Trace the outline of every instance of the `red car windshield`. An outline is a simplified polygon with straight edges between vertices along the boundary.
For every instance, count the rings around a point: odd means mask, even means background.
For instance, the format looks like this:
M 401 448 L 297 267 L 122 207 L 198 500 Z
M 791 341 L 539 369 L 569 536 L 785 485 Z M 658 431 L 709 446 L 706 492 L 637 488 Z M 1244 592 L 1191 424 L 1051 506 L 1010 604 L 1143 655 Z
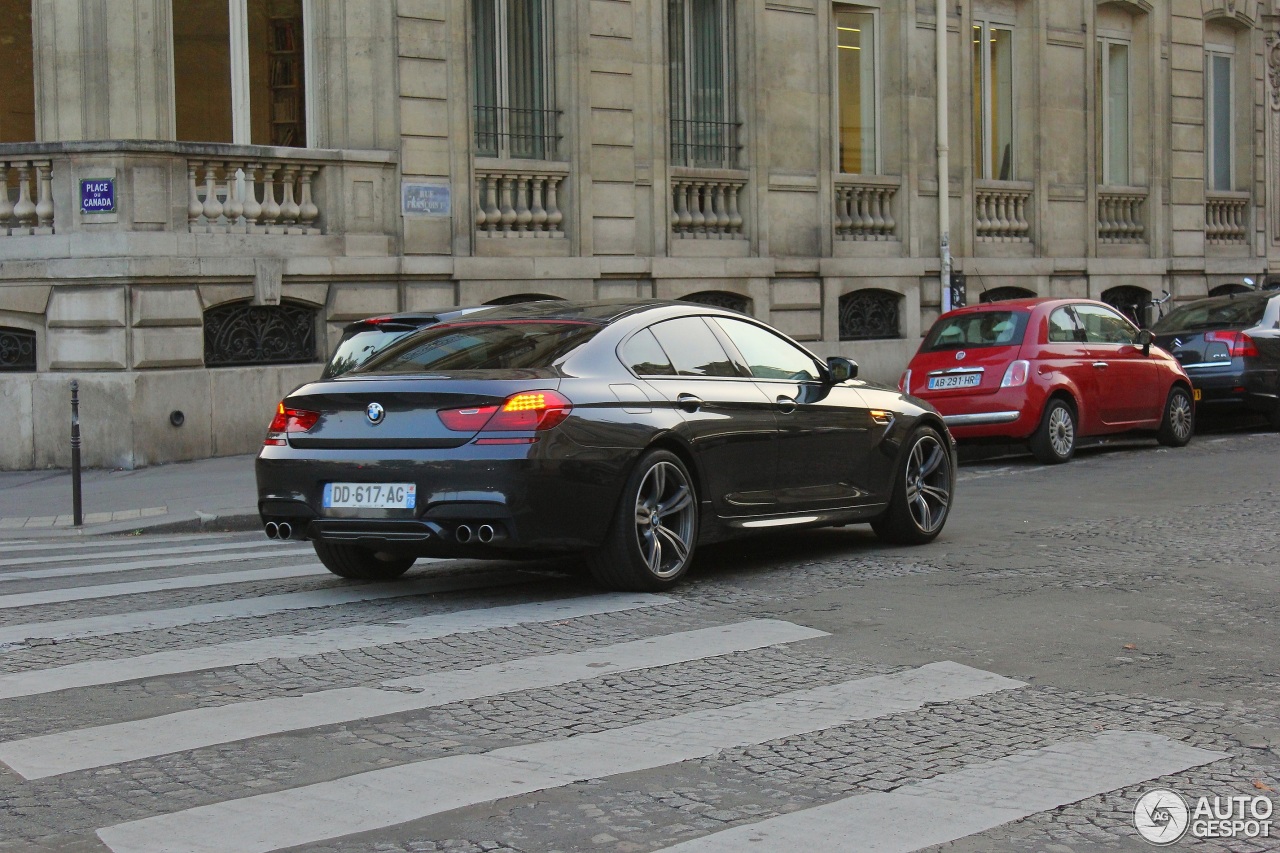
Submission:
M 1010 311 L 982 311 L 952 315 L 939 319 L 930 330 L 921 348 L 921 352 L 945 351 L 989 347 L 1016 346 L 1022 343 L 1029 316 L 1028 312 Z

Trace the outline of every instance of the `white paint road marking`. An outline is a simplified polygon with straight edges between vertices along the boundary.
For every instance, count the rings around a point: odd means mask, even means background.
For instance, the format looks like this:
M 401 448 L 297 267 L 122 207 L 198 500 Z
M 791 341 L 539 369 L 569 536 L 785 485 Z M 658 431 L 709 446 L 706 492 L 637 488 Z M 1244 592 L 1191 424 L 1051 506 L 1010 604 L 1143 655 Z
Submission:
M 42 694 L 67 689 L 117 683 L 132 680 L 315 655 L 478 632 L 528 623 L 554 621 L 669 604 L 673 600 L 659 595 L 607 594 L 572 599 L 547 601 L 438 614 L 379 625 L 359 625 L 328 629 L 305 634 L 271 637 L 154 653 L 130 658 L 91 660 L 49 669 L 0 675 L 0 699 Z
M 710 756 L 721 751 L 917 709 L 927 702 L 952 701 L 1026 685 L 1020 682 L 951 662 L 941 662 L 904 672 L 789 693 L 766 699 L 674 716 L 613 730 L 495 750 L 487 753 L 415 762 L 279 792 L 223 802 L 99 829 L 97 835 L 116 853 L 214 853 L 260 853 L 378 829 L 479 803 Z
M 234 540 L 247 544 L 253 544 L 255 540 L 246 539 L 243 533 L 235 534 L 215 534 L 197 535 L 191 534 L 167 536 L 152 535 L 120 537 L 96 537 L 91 540 L 80 539 L 76 541 L 27 540 L 18 541 L 4 540 L 3 549 L 5 553 L 58 550 L 72 552 L 88 549 L 119 547 L 133 547 L 181 543 L 188 544 L 204 542 L 230 542 Z M 260 535 L 256 542 L 260 544 L 272 544 Z
M 97 552 L 10 558 L 0 559 L 0 567 L 25 566 L 59 563 L 80 562 L 92 560 L 108 560 L 116 561 L 139 557 L 179 559 L 185 564 L 190 562 L 188 558 L 190 554 L 253 550 L 257 553 L 249 555 L 269 559 L 284 553 L 312 551 L 311 547 L 298 547 L 282 548 L 264 540 L 260 542 L 223 543 L 206 545 L 189 544 L 180 547 L 138 548 L 110 553 Z M 0 580 L 14 578 L 14 574 L 0 573 Z M 135 545 L 142 543 L 120 543 Z
M 281 733 L 418 710 L 524 690 L 546 688 L 616 673 L 651 668 L 825 636 L 825 632 L 775 620 L 757 620 L 639 640 L 573 653 L 547 655 L 459 671 L 447 671 L 383 682 L 383 687 L 418 690 L 414 694 L 374 688 L 341 688 L 303 695 L 191 710 L 157 717 L 0 743 L 0 761 L 28 780 Z
M 158 578 L 141 581 L 114 583 L 5 595 L 0 595 L 0 609 L 7 609 L 175 590 L 254 582 L 291 579 L 306 576 L 330 577 L 321 564 L 313 562 L 295 565 L 187 576 Z
M 153 568 L 169 568 L 178 569 L 200 564 L 242 562 L 252 560 L 272 561 L 314 557 L 314 551 L 310 546 L 284 549 L 277 549 L 270 553 L 265 553 L 260 550 L 255 553 L 237 553 L 187 557 L 180 551 L 166 558 L 117 563 L 104 563 L 24 571 L 0 572 L 0 582 L 18 580 L 42 579 L 116 573 Z M 100 559 L 108 555 L 94 554 L 93 558 Z
M 414 581 L 348 586 L 159 610 L 125 613 L 48 622 L 0 626 L 0 646 L 33 638 L 59 640 L 161 629 L 226 620 L 262 616 L 293 610 L 320 608 L 365 601 L 462 591 L 483 587 L 495 587 L 496 572 L 479 572 L 472 577 L 443 579 L 430 577 Z
M 1066 742 L 967 767 L 885 793 L 856 796 L 748 825 L 739 826 L 667 848 L 660 853 L 739 853 L 744 850 L 846 850 L 850 839 L 856 839 L 859 853 L 905 853 L 950 842 L 1032 815 L 1193 767 L 1228 758 L 1228 754 L 1189 747 L 1160 735 L 1141 732 L 1104 733 L 1091 740 Z

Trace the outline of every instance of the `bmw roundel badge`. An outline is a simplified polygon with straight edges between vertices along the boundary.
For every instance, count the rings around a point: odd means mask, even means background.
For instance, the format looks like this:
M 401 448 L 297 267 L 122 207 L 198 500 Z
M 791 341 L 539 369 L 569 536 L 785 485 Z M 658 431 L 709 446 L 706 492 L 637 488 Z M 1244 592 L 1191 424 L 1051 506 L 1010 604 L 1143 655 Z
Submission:
M 366 408 L 366 416 L 371 424 L 376 425 L 382 422 L 385 416 L 385 411 L 382 405 L 376 402 L 370 402 Z

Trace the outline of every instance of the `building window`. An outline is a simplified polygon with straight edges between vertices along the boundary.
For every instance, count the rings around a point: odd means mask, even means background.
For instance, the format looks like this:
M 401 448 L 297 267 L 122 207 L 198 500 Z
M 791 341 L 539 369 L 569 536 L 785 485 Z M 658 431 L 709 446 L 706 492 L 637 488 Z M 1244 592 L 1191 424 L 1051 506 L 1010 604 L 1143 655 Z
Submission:
M 846 7 L 836 7 L 838 95 L 839 101 L 839 163 L 841 172 L 856 174 L 878 174 L 877 69 L 876 18 L 873 13 Z
M 0 327 L 0 372 L 33 372 L 37 369 L 36 350 L 36 332 L 16 328 Z
M 211 367 L 304 363 L 317 361 L 316 309 L 304 305 L 286 302 L 276 306 L 256 306 L 245 301 L 225 304 L 207 310 L 204 314 L 205 365 Z
M 1233 151 L 1235 138 L 1234 127 L 1234 56 L 1226 46 L 1215 46 L 1206 53 L 1206 81 L 1207 167 L 1210 190 L 1229 191 L 1234 188 L 1234 164 Z
M 703 291 L 680 297 L 680 301 L 688 302 L 726 309 L 745 314 L 749 314 L 751 299 L 735 293 L 720 291 Z
M 35 105 L 32 20 L 32 0 L 0 0 L 0 56 L 4 57 L 5 71 L 0 76 L 0 143 L 35 141 Z
M 1099 40 L 1096 73 L 1097 108 L 1102 182 L 1109 186 L 1127 186 L 1130 182 L 1130 138 L 1131 121 L 1130 92 L 1131 86 L 1130 45 L 1126 42 L 1103 38 Z
M 173 44 L 176 139 L 180 140 L 299 147 L 307 145 L 303 0 L 173 0 Z
M 739 167 L 739 128 L 736 93 L 735 0 L 668 0 L 668 51 L 669 69 L 671 157 L 675 166 L 735 169 Z
M 1007 26 L 980 22 L 973 25 L 973 102 L 975 175 L 984 179 L 1012 180 L 1014 174 L 1013 53 L 1013 29 Z
M 476 0 L 473 4 L 475 131 L 476 152 L 479 156 L 546 160 L 557 158 L 558 114 L 555 107 L 553 0 Z
M 1145 327 L 1148 323 L 1148 316 L 1152 296 L 1151 292 L 1143 288 L 1131 285 L 1123 285 L 1104 291 L 1101 295 L 1101 300 L 1114 308 L 1140 327 Z
M 866 289 L 846 294 L 839 299 L 839 335 L 841 340 L 891 339 L 900 337 L 900 295 L 889 291 Z

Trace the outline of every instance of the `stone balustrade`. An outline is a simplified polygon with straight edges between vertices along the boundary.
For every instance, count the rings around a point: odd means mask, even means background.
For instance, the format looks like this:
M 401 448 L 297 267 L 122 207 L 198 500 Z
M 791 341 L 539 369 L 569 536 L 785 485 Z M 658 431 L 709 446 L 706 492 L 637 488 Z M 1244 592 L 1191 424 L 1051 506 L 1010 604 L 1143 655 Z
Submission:
M 1145 188 L 1124 188 L 1098 187 L 1097 236 L 1100 243 L 1114 244 L 1119 243 L 1146 243 L 1145 206 L 1149 191 Z
M 48 159 L 20 159 L 0 158 L 0 236 L 43 235 L 54 233 L 54 223 L 55 211 L 52 188 L 52 162 Z
M 318 234 L 322 231 L 317 225 L 321 212 L 313 199 L 312 183 L 323 166 L 281 159 L 268 161 L 188 159 L 188 223 L 191 233 L 225 233 Z
M 728 170 L 673 169 L 671 177 L 671 208 L 669 212 L 672 234 L 677 238 L 738 240 L 745 239 L 743 232 L 744 218 L 741 211 L 741 202 L 748 177 L 746 171 Z
M 836 240 L 877 241 L 895 241 L 899 239 L 896 220 L 893 213 L 901 179 L 854 175 L 836 175 L 834 192 L 835 209 L 834 220 Z
M 1031 228 L 1028 215 L 1034 184 L 1021 182 L 1003 181 L 983 181 L 975 185 L 974 213 L 976 236 L 981 242 L 1006 242 L 1025 243 L 1031 240 Z
M 1206 196 L 1205 211 L 1205 240 L 1211 245 L 1248 245 L 1249 208 L 1251 203 L 1250 194 L 1246 192 L 1208 192 Z
M 564 213 L 560 206 L 565 181 L 569 173 L 567 165 L 537 161 L 511 161 L 483 164 L 477 161 L 475 177 L 475 221 L 477 233 L 497 238 L 562 239 L 566 237 Z

